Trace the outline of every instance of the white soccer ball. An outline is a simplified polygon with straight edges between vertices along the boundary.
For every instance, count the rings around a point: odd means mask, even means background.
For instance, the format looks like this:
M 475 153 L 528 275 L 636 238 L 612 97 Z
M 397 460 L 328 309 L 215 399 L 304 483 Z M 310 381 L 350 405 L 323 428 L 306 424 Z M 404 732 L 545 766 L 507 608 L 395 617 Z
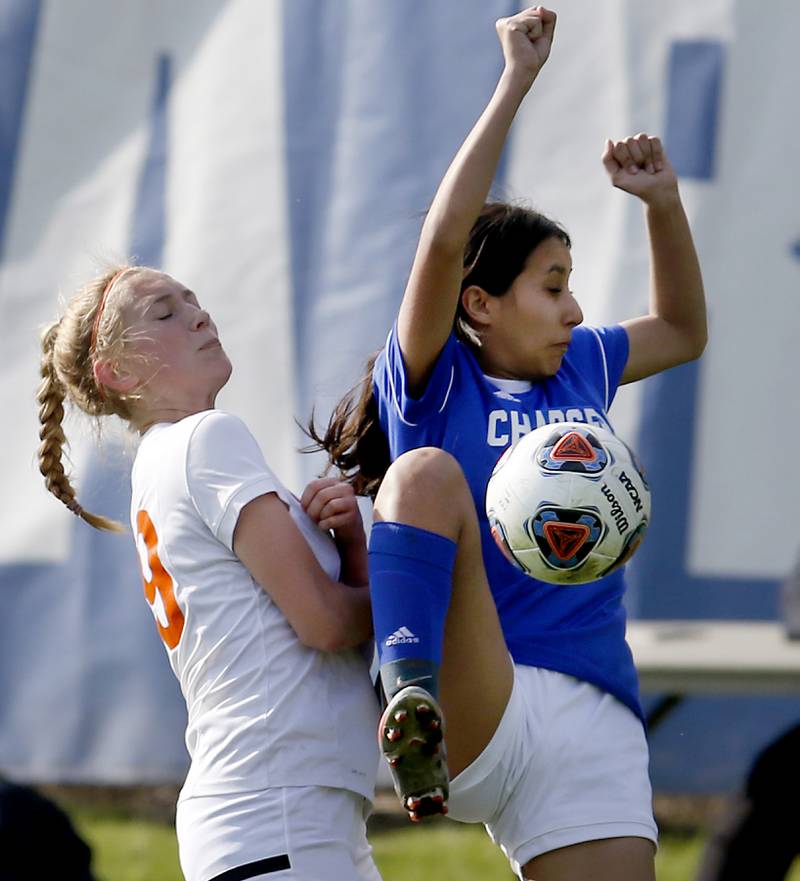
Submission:
M 651 504 L 650 492 L 637 459 L 625 443 L 604 427 L 582 423 L 566 422 L 543 426 L 524 435 L 499 458 L 487 485 L 486 510 L 492 533 L 501 551 L 512 564 L 534 578 L 554 584 L 582 584 L 600 579 L 625 563 L 632 556 L 644 536 L 650 518 Z

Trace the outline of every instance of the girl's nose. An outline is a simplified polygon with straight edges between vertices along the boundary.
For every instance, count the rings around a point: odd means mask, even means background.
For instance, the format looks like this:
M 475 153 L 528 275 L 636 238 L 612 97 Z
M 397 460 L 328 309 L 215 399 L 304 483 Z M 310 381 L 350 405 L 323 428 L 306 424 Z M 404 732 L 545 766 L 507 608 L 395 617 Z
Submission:
M 567 324 L 574 327 L 582 323 L 583 319 L 583 314 L 580 306 L 574 296 L 570 293 L 570 302 L 567 314 Z
M 209 313 L 202 309 L 197 309 L 193 317 L 192 325 L 193 329 L 202 329 L 210 324 L 210 317 Z

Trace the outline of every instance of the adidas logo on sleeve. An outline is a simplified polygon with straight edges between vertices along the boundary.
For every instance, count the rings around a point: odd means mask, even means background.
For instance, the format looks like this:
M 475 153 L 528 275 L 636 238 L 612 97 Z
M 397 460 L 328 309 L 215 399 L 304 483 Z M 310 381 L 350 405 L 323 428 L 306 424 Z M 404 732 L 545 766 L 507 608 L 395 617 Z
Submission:
M 388 647 L 401 644 L 406 644 L 419 643 L 420 640 L 408 627 L 402 626 L 385 639 L 384 645 Z

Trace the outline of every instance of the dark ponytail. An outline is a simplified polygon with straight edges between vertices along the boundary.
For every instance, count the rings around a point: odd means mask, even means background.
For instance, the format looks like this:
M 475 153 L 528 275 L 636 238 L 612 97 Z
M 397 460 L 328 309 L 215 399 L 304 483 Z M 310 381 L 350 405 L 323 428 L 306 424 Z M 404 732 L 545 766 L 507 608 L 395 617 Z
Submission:
M 380 425 L 377 404 L 373 391 L 372 370 L 379 352 L 375 352 L 367 361 L 362 378 L 336 405 L 324 432 L 321 436 L 315 427 L 313 413 L 305 430 L 315 443 L 304 451 L 310 452 L 322 449 L 328 453 L 329 461 L 325 472 L 335 467 L 343 479 L 352 485 L 357 495 L 367 496 L 374 499 L 383 478 L 391 462 L 388 441 Z

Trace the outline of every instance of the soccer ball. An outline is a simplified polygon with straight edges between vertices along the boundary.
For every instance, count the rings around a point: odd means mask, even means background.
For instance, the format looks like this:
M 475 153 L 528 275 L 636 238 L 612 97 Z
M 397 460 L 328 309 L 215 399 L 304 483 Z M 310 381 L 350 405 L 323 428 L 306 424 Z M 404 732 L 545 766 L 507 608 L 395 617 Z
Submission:
M 491 531 L 500 550 L 511 563 L 535 579 L 557 584 L 580 584 L 597 580 L 623 565 L 639 546 L 649 523 L 651 506 L 650 493 L 641 468 L 629 447 L 606 428 L 584 423 L 565 422 L 542 426 L 528 433 L 502 455 L 491 474 L 486 490 L 486 510 Z

